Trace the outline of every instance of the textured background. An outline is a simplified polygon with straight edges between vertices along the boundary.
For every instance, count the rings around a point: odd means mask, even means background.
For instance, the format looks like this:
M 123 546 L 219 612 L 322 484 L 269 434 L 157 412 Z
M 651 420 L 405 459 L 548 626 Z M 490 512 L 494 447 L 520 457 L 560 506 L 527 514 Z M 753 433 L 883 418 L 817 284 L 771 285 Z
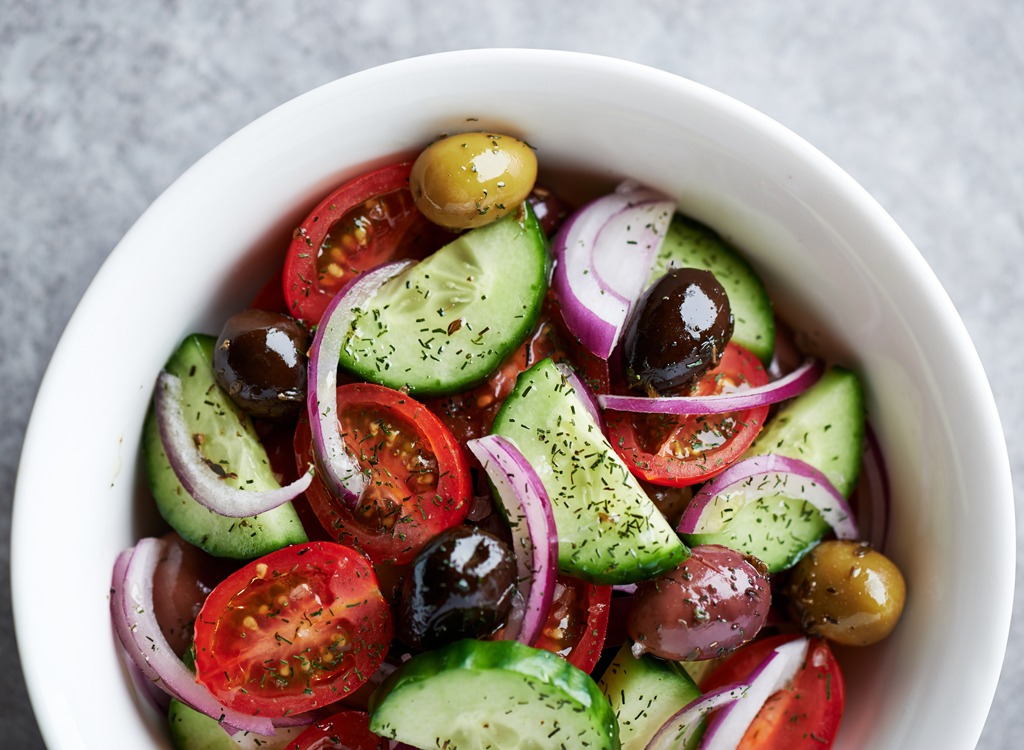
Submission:
M 3 747 L 42 748 L 17 664 L 9 592 L 10 511 L 19 452 L 36 389 L 58 337 L 84 290 L 110 250 L 150 202 L 199 157 L 250 120 L 312 87 L 363 68 L 413 55 L 460 48 L 507 46 L 546 47 L 608 54 L 660 67 L 714 87 L 769 114 L 825 152 L 871 192 L 906 231 L 936 272 L 966 322 L 991 380 L 1006 431 L 1018 498 L 1024 498 L 1024 404 L 1018 379 L 1024 364 L 1019 330 L 1024 302 L 1020 272 L 1024 263 L 1024 4 L 1014 0 L 778 0 L 752 3 L 722 0 L 522 0 L 512 3 L 427 2 L 412 0 L 261 2 L 0 0 L 0 526 L 0 651 L 9 661 L 0 674 L 0 723 Z M 1024 626 L 1019 595 L 1007 662 L 980 748 L 1018 747 L 1024 728 Z M 98 335 L 98 343 L 116 342 L 116 320 Z M 53 615 L 72 618 L 55 591 Z M 82 647 L 71 639 L 57 648 Z

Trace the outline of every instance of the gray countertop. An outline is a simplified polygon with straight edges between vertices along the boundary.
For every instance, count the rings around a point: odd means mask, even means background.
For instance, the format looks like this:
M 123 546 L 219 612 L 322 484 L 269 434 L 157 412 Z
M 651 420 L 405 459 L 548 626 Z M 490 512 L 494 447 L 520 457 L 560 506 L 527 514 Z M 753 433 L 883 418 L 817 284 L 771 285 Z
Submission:
M 1014 380 L 1024 369 L 1024 351 L 1017 330 L 1024 321 L 1024 131 L 1024 4 L 1014 0 L 782 0 L 738 3 L 715 0 L 521 0 L 515 3 L 424 2 L 412 0 L 264 2 L 0 0 L 0 440 L 0 649 L 10 660 L 0 675 L 0 723 L 3 747 L 42 748 L 17 663 L 10 602 L 10 514 L 18 457 L 35 392 L 60 333 L 89 282 L 113 246 L 152 200 L 200 156 L 255 117 L 310 88 L 360 69 L 411 55 L 470 47 L 542 47 L 603 53 L 656 66 L 714 87 L 774 117 L 830 156 L 873 194 L 915 242 L 958 308 L 986 366 L 1006 431 L 1017 498 L 1024 498 L 1024 399 Z M 979 748 L 1019 747 L 1024 717 L 1018 697 L 1024 686 L 1024 622 L 1017 616 L 1002 678 Z

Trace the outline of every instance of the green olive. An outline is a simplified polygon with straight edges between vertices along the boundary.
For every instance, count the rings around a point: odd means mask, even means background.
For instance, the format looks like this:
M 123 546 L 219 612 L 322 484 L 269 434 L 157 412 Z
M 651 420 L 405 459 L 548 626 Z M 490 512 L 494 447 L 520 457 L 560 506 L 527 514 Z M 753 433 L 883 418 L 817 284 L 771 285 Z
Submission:
M 527 197 L 533 188 L 537 174 L 537 158 L 528 144 L 513 137 L 483 132 L 472 132 L 448 136 L 430 145 L 416 159 L 410 175 L 410 189 L 417 207 L 430 221 L 450 229 L 469 229 L 493 222 L 517 208 Z
M 870 645 L 886 637 L 896 625 L 904 608 L 906 590 L 903 577 L 897 566 L 887 557 L 873 549 L 867 542 L 845 541 L 827 541 L 816 546 L 793 569 L 787 587 L 791 609 L 805 631 L 843 645 L 857 646 Z

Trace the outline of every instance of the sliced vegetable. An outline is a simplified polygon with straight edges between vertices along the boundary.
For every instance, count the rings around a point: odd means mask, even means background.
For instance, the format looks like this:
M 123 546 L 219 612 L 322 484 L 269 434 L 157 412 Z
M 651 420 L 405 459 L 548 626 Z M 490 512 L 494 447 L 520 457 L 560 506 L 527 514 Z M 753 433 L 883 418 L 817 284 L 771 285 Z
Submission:
M 252 562 L 224 580 L 210 594 L 197 619 L 195 629 L 196 679 L 224 704 L 239 712 L 267 717 L 284 717 L 322 707 L 341 699 L 364 683 L 382 663 L 392 637 L 391 617 L 370 562 L 356 550 L 329 542 L 316 542 L 288 547 Z
M 627 395 L 603 394 L 596 397 L 601 408 L 623 412 L 634 412 L 650 414 L 699 415 L 720 414 L 768 406 L 797 396 L 815 383 L 821 376 L 824 369 L 820 360 L 808 359 L 799 368 L 777 380 L 763 385 L 735 390 L 725 390 L 707 395 L 644 397 Z
M 307 382 L 311 385 L 307 397 L 307 412 L 312 431 L 316 458 L 324 482 L 334 496 L 349 508 L 355 508 L 368 483 L 356 457 L 349 451 L 339 433 L 337 412 L 334 404 L 337 379 L 338 360 L 348 332 L 359 310 L 369 302 L 384 283 L 410 266 L 408 260 L 384 265 L 356 279 L 329 302 L 323 312 L 323 320 L 315 335 L 309 355 Z
M 384 263 L 408 258 L 421 259 L 450 240 L 451 234 L 428 221 L 415 207 L 408 186 L 411 162 L 383 166 L 348 181 L 331 192 L 318 204 L 295 231 L 284 261 L 282 280 L 282 288 L 289 313 L 310 325 L 317 324 L 330 300 L 358 275 Z
M 804 665 L 809 643 L 806 639 L 801 638 L 776 646 L 751 674 L 742 698 L 725 705 L 711 716 L 702 740 L 702 750 L 733 750 L 739 746 L 754 719 L 770 697 L 783 688 L 788 687 Z
M 167 715 L 171 741 L 176 750 L 285 750 L 292 747 L 290 743 L 298 738 L 306 730 L 307 725 L 284 727 L 278 726 L 273 735 L 265 735 L 243 730 L 235 730 L 210 717 L 192 709 L 176 699 L 172 699 L 167 709 Z
M 388 744 L 386 740 L 370 731 L 368 714 L 361 711 L 345 710 L 333 714 L 309 727 L 288 746 L 287 750 L 385 750 Z
M 613 193 L 601 197 L 579 209 L 562 226 L 553 243 L 557 261 L 552 285 L 560 300 L 565 324 L 587 349 L 607 360 L 620 337 L 630 311 L 643 289 L 675 208 L 675 201 L 662 194 L 626 183 Z
M 697 484 L 721 472 L 747 449 L 759 433 L 768 414 L 769 406 L 760 405 L 721 414 L 701 414 L 687 415 L 606 411 L 609 438 L 613 447 L 634 475 L 654 485 L 676 487 Z M 767 375 L 757 357 L 731 342 L 726 348 L 719 365 L 701 378 L 686 401 L 696 403 L 695 409 L 708 411 L 707 400 L 745 396 L 748 387 L 758 388 L 767 382 Z M 653 409 L 659 408 L 652 399 L 628 397 L 619 397 Z M 599 401 L 611 397 L 599 396 Z
M 601 657 L 608 633 L 611 610 L 612 587 L 595 585 L 570 576 L 560 575 L 556 578 L 552 604 L 545 623 L 535 645 L 565 658 L 569 663 L 588 674 L 592 672 Z
M 708 715 L 716 710 L 734 703 L 744 698 L 749 689 L 748 684 L 729 684 L 707 692 L 694 699 L 668 718 L 646 745 L 644 750 L 693 750 L 704 745 L 698 745 L 704 734 Z
M 422 748 L 589 748 L 593 750 L 616 750 L 619 746 L 617 724 L 607 700 L 589 676 L 551 653 L 513 641 L 488 641 L 466 640 L 413 657 L 388 678 L 372 698 L 370 729 L 382 736 Z
M 195 677 L 171 648 L 159 628 L 154 611 L 152 583 L 153 575 L 163 550 L 163 541 L 153 538 L 139 540 L 135 547 L 121 553 L 115 562 L 111 587 L 110 608 L 115 631 L 126 653 L 149 680 L 162 686 L 167 693 L 194 709 L 232 728 L 267 735 L 274 735 L 274 725 L 269 716 L 253 716 L 227 706 L 215 697 L 202 685 L 197 683 Z
M 535 471 L 512 443 L 499 435 L 491 435 L 471 442 L 467 446 L 481 463 L 495 489 L 512 533 L 512 545 L 517 564 L 519 592 L 525 604 L 524 618 L 517 628 L 506 628 L 504 638 L 517 640 L 528 645 L 534 645 L 547 619 L 554 593 L 557 568 L 558 543 L 552 507 L 545 488 Z
M 341 500 L 316 476 L 305 495 L 324 529 L 340 543 L 356 546 L 376 563 L 407 563 L 437 534 L 464 521 L 472 503 L 472 486 L 465 452 L 439 418 L 418 401 L 398 391 L 371 383 L 350 383 L 336 388 L 334 415 L 337 431 L 347 453 L 355 457 L 367 485 L 355 507 Z M 296 464 L 309 460 L 314 447 L 309 424 L 300 420 L 295 433 Z

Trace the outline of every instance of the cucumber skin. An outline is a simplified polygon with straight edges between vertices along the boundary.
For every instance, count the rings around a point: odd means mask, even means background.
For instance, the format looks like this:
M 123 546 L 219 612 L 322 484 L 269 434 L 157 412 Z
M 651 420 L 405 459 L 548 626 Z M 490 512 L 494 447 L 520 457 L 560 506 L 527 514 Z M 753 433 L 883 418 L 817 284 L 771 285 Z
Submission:
M 171 741 L 176 750 L 285 750 L 307 727 L 303 726 L 278 728 L 274 736 L 259 735 L 248 732 L 236 732 L 230 735 L 217 720 L 203 714 L 172 698 L 168 710 L 168 721 Z
M 842 495 L 849 497 L 856 485 L 860 470 L 865 426 L 865 400 L 862 386 L 856 373 L 835 365 L 813 386 L 783 406 L 769 422 L 741 458 L 771 454 L 786 456 L 806 462 L 823 473 Z M 830 526 L 812 506 L 793 498 L 778 498 L 745 506 L 728 523 L 728 528 L 712 533 L 683 535 L 689 545 L 721 544 L 759 557 L 773 574 L 792 567 L 830 530 Z M 779 542 L 772 542 L 772 530 Z M 787 524 L 792 519 L 798 520 L 797 524 Z M 781 525 L 777 519 L 785 519 L 786 523 Z
M 770 363 L 774 350 L 775 326 L 771 300 L 759 276 L 745 259 L 733 250 L 711 229 L 677 212 L 671 221 L 663 244 L 654 264 L 648 286 L 672 268 L 684 267 L 704 269 L 712 272 L 726 291 L 734 318 L 734 330 L 731 340 L 749 350 L 764 364 Z
M 690 553 L 615 452 L 578 398 L 574 396 L 551 359 L 545 359 L 520 374 L 514 389 L 495 417 L 491 431 L 512 441 L 533 467 L 544 484 L 551 502 L 557 529 L 559 571 L 599 585 L 625 584 L 654 577 L 678 566 Z M 559 476 L 579 471 L 579 465 L 554 466 L 548 457 L 556 452 L 540 435 L 561 428 L 559 420 L 565 418 L 579 434 L 580 443 L 574 443 L 573 456 L 589 447 L 587 462 L 606 469 L 609 480 L 604 486 L 617 488 L 617 492 L 604 502 L 609 512 L 621 512 L 622 518 L 618 522 L 601 518 L 601 510 L 581 503 L 575 490 L 581 483 L 566 484 Z M 558 451 L 571 464 L 568 451 Z M 601 457 L 593 462 L 594 450 L 600 451 Z M 547 425 L 557 425 L 551 430 L 545 430 Z
M 680 665 L 645 654 L 638 660 L 630 651 L 631 644 L 628 640 L 621 647 L 599 681 L 598 686 L 606 696 L 617 718 L 623 750 L 644 750 L 652 738 L 670 717 L 701 694 L 695 682 Z M 687 745 L 685 750 L 693 750 L 698 744 L 702 735 L 703 731 L 697 733 Z
M 590 676 L 553 653 L 512 641 L 484 641 L 465 639 L 413 657 L 392 674 L 374 691 L 369 701 L 370 730 L 382 736 L 425 747 L 446 747 L 443 737 L 429 738 L 425 745 L 422 737 L 406 735 L 407 728 L 396 724 L 392 713 L 402 708 L 403 694 L 412 691 L 411 696 L 423 691 L 433 691 L 437 709 L 434 713 L 439 723 L 450 728 L 461 715 L 456 707 L 446 708 L 445 692 L 431 688 L 431 679 L 461 671 L 479 674 L 495 671 L 522 676 L 535 700 L 515 705 L 516 709 L 527 712 L 538 705 L 557 711 L 557 718 L 564 720 L 582 717 L 586 724 L 585 730 L 593 734 L 592 744 L 583 744 L 586 740 L 570 731 L 571 745 L 551 744 L 552 749 L 585 747 L 594 749 L 619 750 L 620 746 L 617 722 L 607 699 Z M 451 696 L 453 703 L 479 701 L 479 696 L 462 692 Z M 496 714 L 505 716 L 510 708 L 491 705 Z M 542 696 L 541 689 L 551 687 L 558 694 L 551 696 Z M 553 707 L 541 697 L 553 697 L 558 703 Z M 469 748 L 450 746 L 450 750 L 478 750 Z M 521 716 L 520 724 L 527 722 L 530 713 Z
M 161 516 L 186 541 L 215 556 L 239 559 L 253 559 L 285 546 L 308 541 L 301 522 L 290 502 L 258 516 L 243 518 L 228 518 L 203 507 L 188 494 L 174 475 L 163 448 L 154 411 L 151 405 L 145 421 L 142 444 L 148 484 Z M 186 399 L 198 388 L 214 406 L 203 404 L 204 413 L 219 407 L 225 418 L 218 423 L 222 430 L 233 432 L 225 453 L 232 456 L 231 469 L 240 476 L 238 481 L 253 480 L 245 485 L 254 489 L 271 489 L 279 486 L 271 471 L 268 458 L 249 420 L 216 385 L 212 371 L 212 354 L 216 341 L 212 336 L 193 334 L 186 338 L 167 362 L 165 369 L 181 378 Z M 192 416 L 196 410 L 186 409 L 185 414 L 192 428 L 209 435 Z
M 479 279 L 473 283 L 473 293 L 490 293 L 496 298 L 507 298 L 511 285 L 507 280 L 511 271 L 518 278 L 526 271 L 528 279 L 520 311 L 510 320 L 476 323 L 459 314 L 438 318 L 433 330 L 426 321 L 414 332 L 389 336 L 387 313 L 376 308 L 353 321 L 352 329 L 340 355 L 339 365 L 357 377 L 396 389 L 406 389 L 411 396 L 422 398 L 448 395 L 471 388 L 484 380 L 516 349 L 535 326 L 542 310 L 551 275 L 552 260 L 547 239 L 532 208 L 525 202 L 520 209 L 498 221 L 463 234 L 428 258 L 392 279 L 381 288 L 385 292 L 433 270 L 444 252 L 465 251 L 466 244 L 475 236 L 480 247 L 490 241 L 489 235 L 504 231 L 515 223 L 521 228 L 515 240 L 528 243 L 528 268 L 509 268 L 505 259 L 508 245 L 490 248 L 501 256 L 492 258 L 490 268 L 492 283 L 482 291 Z M 437 358 L 428 358 L 418 341 L 435 339 L 444 337 L 446 356 L 439 352 Z M 473 342 L 484 329 L 490 329 L 485 353 L 481 344 Z M 442 330 L 460 318 L 463 324 L 449 334 Z M 424 315 L 437 315 L 432 305 L 424 308 Z M 480 352 L 475 358 L 467 359 L 463 351 Z M 370 320 L 366 323 L 360 330 L 360 322 Z

